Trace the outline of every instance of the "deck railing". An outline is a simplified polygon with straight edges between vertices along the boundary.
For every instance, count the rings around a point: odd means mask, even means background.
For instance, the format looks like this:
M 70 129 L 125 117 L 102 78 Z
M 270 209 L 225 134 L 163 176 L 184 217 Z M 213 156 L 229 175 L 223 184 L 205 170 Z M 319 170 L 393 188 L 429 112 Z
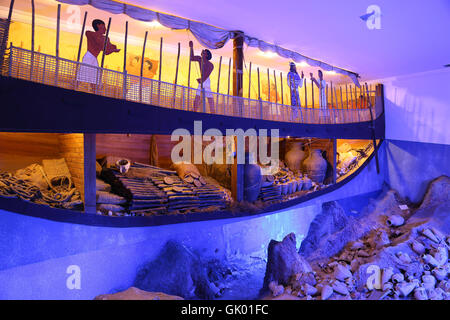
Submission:
M 377 90 L 369 90 L 352 104 L 353 108 L 345 108 L 343 103 L 330 103 L 333 99 L 328 99 L 328 108 L 321 108 L 317 106 L 299 107 L 294 107 L 277 103 L 240 97 L 205 91 L 201 92 L 197 89 L 128 74 L 103 68 L 95 67 L 77 62 L 17 47 L 11 45 L 9 49 L 9 56 L 3 74 L 11 77 L 63 88 L 91 93 L 103 96 L 168 108 L 248 118 L 297 123 L 322 124 L 335 124 L 371 121 L 371 111 L 374 118 L 381 114 L 382 108 L 376 101 Z M 88 68 L 96 74 L 96 85 L 76 80 L 82 66 Z M 199 103 L 194 105 L 196 94 L 200 96 Z M 209 104 L 212 99 L 213 107 Z M 372 111 L 368 106 L 373 106 Z

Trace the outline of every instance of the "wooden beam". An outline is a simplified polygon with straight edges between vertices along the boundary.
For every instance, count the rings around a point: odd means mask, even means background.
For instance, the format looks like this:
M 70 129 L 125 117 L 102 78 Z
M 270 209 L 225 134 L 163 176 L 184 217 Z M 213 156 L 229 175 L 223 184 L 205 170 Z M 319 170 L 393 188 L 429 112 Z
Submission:
M 178 73 L 179 66 L 180 50 L 181 50 L 180 47 L 180 42 L 178 42 L 177 57 L 176 69 L 175 73 L 175 77 L 174 84 L 177 85 Z
M 244 38 L 242 32 L 235 32 L 233 40 L 233 58 L 234 62 L 233 79 L 233 95 L 242 97 L 243 91 L 242 93 L 243 83 L 243 58 L 244 60 L 243 49 Z
M 83 41 L 84 34 L 86 22 L 87 16 L 88 11 L 85 11 L 84 14 L 83 22 L 81 31 L 79 44 L 78 49 L 77 58 L 77 62 L 79 62 L 80 61 L 82 45 Z
M 335 184 L 337 179 L 337 139 L 333 139 L 333 184 Z
M 145 56 L 146 40 L 147 42 L 148 31 L 146 31 L 145 34 L 144 39 L 142 52 L 141 59 L 140 73 L 139 84 L 139 100 L 142 104 L 142 91 L 143 73 L 143 68 Z
M 107 45 L 108 38 L 110 29 L 111 21 L 111 16 L 108 20 L 107 28 L 106 32 L 105 39 L 103 46 L 102 56 L 101 63 L 101 68 L 103 68 L 104 64 L 105 57 L 106 55 L 105 53 Z
M 161 85 L 162 67 L 162 60 L 163 42 L 163 37 L 161 37 L 160 40 L 160 48 L 159 63 L 159 67 L 158 84 L 158 104 L 159 106 L 160 98 Z
M 174 86 L 172 104 L 173 108 L 177 107 L 175 106 L 177 89 L 178 72 L 179 66 L 180 52 L 181 48 L 179 47 L 181 46 L 180 42 L 178 42 L 177 55 L 177 60 L 175 73 Z M 181 91 L 181 95 L 183 94 Z
M 369 111 L 371 120 L 371 124 L 372 140 L 375 154 L 376 164 L 377 173 L 379 174 L 380 173 L 380 169 L 378 155 L 377 149 L 376 136 L 375 125 L 374 116 L 372 112 L 373 107 L 370 102 L 369 105 Z M 367 84 L 366 82 L 366 86 L 367 88 Z
M 187 107 L 186 107 L 189 112 L 190 108 L 190 91 L 191 91 L 190 87 L 191 69 L 191 50 L 188 51 L 190 51 L 189 55 L 188 72 L 188 80 L 187 85 L 188 89 L 187 98 Z
M 260 119 L 263 119 L 264 117 L 263 113 L 263 109 L 260 91 L 260 76 L 259 67 L 257 67 L 257 71 L 258 85 L 258 98 L 260 105 Z
M 282 72 L 280 72 L 280 80 L 281 96 L 281 104 L 284 105 L 284 100 L 283 85 L 283 79 Z
M 32 12 L 31 34 L 31 52 L 30 71 L 30 80 L 32 80 L 33 67 L 34 63 L 34 52 L 35 32 L 35 4 L 34 0 L 31 0 Z
M 124 53 L 123 68 L 123 72 L 126 73 L 127 71 L 126 65 L 127 63 L 127 52 L 128 28 L 128 21 L 126 21 L 125 27 L 124 44 Z
M 96 134 L 86 133 L 83 134 L 84 150 L 84 190 L 85 202 L 84 207 L 85 213 L 96 213 Z
M 349 108 L 349 102 L 348 93 L 348 89 L 347 84 L 345 85 L 346 91 L 346 104 L 348 110 Z
M 231 70 L 232 68 L 231 63 L 232 59 L 230 57 L 229 59 L 229 64 L 228 75 L 228 79 L 227 96 L 227 108 L 229 105 L 230 90 L 231 76 Z
M 218 107 L 219 101 L 220 85 L 221 68 L 222 60 L 222 56 L 220 56 L 219 63 L 218 77 L 217 84 L 217 93 L 216 98 L 217 96 L 216 103 L 216 108 L 217 112 L 219 112 Z
M 122 93 L 123 99 L 126 99 L 127 95 L 127 70 L 126 66 L 127 60 L 126 62 L 127 56 L 127 48 L 128 28 L 128 22 L 127 20 L 125 26 L 124 45 L 124 51 L 123 70 L 123 83 L 122 87 L 123 91 Z
M 249 75 L 248 90 L 248 98 L 251 99 L 251 76 L 252 66 L 252 62 L 250 62 L 249 67 Z
M 56 38 L 56 43 L 55 54 L 56 58 L 55 71 L 55 85 L 59 84 L 58 83 L 59 73 L 59 46 L 60 32 L 60 28 L 61 8 L 61 4 L 58 4 L 57 9 L 57 19 Z

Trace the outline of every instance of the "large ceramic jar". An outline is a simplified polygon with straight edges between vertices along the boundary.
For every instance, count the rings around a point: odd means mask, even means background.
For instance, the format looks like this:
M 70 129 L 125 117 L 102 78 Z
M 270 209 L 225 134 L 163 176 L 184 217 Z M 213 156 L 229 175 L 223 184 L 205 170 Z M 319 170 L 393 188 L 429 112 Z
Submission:
M 287 153 L 285 155 L 285 162 L 288 168 L 295 173 L 300 172 L 302 163 L 306 156 L 305 152 L 303 150 L 303 143 L 301 142 L 291 142 L 289 145 L 289 149 Z
M 260 192 L 261 187 L 262 175 L 261 167 L 257 164 L 251 164 L 251 159 L 253 158 L 251 153 L 246 153 L 245 157 L 244 172 L 244 200 L 247 201 L 252 202 L 256 201 Z
M 313 181 L 317 183 L 322 183 L 325 177 L 326 172 L 327 164 L 326 160 L 322 156 L 322 151 L 319 149 L 310 150 L 310 155 L 304 160 L 303 165 L 307 174 L 311 179 Z

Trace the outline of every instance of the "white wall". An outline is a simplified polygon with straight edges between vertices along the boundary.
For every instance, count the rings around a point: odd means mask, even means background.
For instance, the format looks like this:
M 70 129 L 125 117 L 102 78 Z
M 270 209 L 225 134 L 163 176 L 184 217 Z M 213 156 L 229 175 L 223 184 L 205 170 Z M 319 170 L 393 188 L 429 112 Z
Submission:
M 386 139 L 410 141 L 429 143 L 436 143 L 450 145 L 450 68 L 443 68 L 438 70 L 382 79 L 374 82 L 383 83 L 385 92 L 386 134 Z

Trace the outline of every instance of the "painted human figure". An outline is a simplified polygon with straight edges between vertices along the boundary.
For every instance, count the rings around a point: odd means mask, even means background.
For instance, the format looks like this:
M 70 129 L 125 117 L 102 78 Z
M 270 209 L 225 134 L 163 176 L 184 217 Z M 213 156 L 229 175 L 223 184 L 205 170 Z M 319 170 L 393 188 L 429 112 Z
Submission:
M 326 82 L 323 78 L 323 74 L 321 70 L 318 70 L 318 80 L 314 78 L 313 74 L 311 72 L 310 75 L 311 79 L 316 85 L 319 89 L 320 105 L 321 108 L 327 108 L 327 104 L 326 87 Z
M 298 115 L 298 107 L 301 107 L 301 104 L 299 96 L 299 90 L 298 88 L 303 86 L 304 78 L 303 70 L 300 77 L 297 72 L 295 63 L 294 62 L 290 62 L 290 70 L 287 76 L 287 81 L 290 89 L 291 97 L 291 105 L 293 108 L 293 119 L 296 119 Z
M 215 66 L 210 62 L 212 56 L 211 52 L 207 49 L 202 50 L 201 56 L 195 56 L 193 49 L 193 42 L 191 41 L 189 42 L 190 52 L 190 61 L 196 61 L 199 63 L 201 72 L 201 78 L 197 78 L 198 86 L 194 103 L 194 111 L 197 111 L 199 106 L 201 103 L 201 91 L 202 85 L 209 104 L 211 113 L 215 113 L 213 95 L 211 91 L 210 79 L 209 77 Z
M 99 67 L 97 58 L 99 54 L 104 48 L 105 38 L 106 29 L 105 24 L 102 20 L 96 19 L 92 23 L 93 29 L 96 31 L 86 31 L 85 33 L 87 40 L 87 51 L 83 57 L 82 62 L 84 64 Z M 87 66 L 82 65 L 79 69 L 77 76 L 77 80 L 82 82 L 86 82 L 91 84 L 91 88 L 95 91 L 97 85 L 99 80 L 98 69 Z M 119 52 L 121 49 L 117 49 L 116 45 L 112 44 L 108 37 L 106 44 L 105 54 L 108 55 L 115 52 Z

